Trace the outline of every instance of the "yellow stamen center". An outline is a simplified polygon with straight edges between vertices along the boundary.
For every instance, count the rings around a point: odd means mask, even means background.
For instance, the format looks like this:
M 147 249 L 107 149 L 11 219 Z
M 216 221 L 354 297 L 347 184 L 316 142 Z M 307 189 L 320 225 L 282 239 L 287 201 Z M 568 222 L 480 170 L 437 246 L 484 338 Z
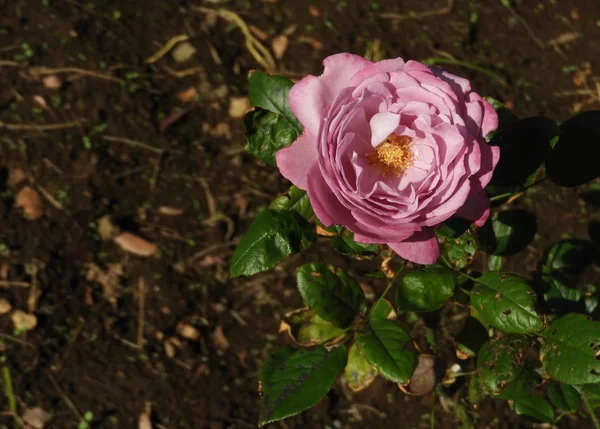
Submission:
M 392 175 L 401 176 L 403 172 L 413 164 L 413 155 L 410 146 L 411 138 L 403 135 L 391 134 L 377 146 L 375 151 L 367 154 L 370 164 L 379 164 L 384 170 L 384 175 Z

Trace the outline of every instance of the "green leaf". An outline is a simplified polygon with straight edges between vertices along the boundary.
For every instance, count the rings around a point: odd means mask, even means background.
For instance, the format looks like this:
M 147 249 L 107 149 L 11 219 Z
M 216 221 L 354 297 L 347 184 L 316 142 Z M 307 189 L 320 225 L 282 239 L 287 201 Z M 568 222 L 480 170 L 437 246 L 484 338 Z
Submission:
M 330 350 L 320 347 L 309 349 L 302 349 L 290 354 L 286 351 L 269 360 L 265 365 L 268 370 L 263 369 L 259 378 L 262 400 L 259 421 L 260 426 L 295 415 L 313 406 L 321 400 L 331 388 L 337 377 L 343 370 L 346 364 L 347 356 L 346 346 L 341 345 Z
M 554 271 L 550 273 L 542 275 L 542 280 L 548 285 L 548 289 L 544 294 L 544 300 L 549 303 L 552 308 L 556 307 L 556 310 L 560 310 L 560 306 L 564 306 L 564 301 L 575 302 L 579 302 L 583 295 L 583 290 L 569 287 L 568 283 L 571 279 L 563 273 L 558 271 Z M 556 300 L 556 305 L 553 305 Z
M 540 358 L 548 374 L 555 380 L 568 384 L 600 383 L 600 322 L 592 321 L 582 314 L 571 313 L 560 318 L 551 323 L 545 330 L 541 332 L 542 344 L 540 348 Z
M 562 411 L 569 413 L 574 413 L 579 409 L 581 402 L 581 397 L 578 391 L 572 386 L 552 380 L 548 385 L 547 394 L 553 405 Z
M 469 228 L 472 222 L 459 218 L 450 218 L 443 223 L 439 228 L 435 230 L 436 234 L 440 237 L 449 238 L 457 238 L 464 234 Z
M 489 219 L 483 227 L 477 230 L 477 240 L 480 249 L 489 254 L 504 256 L 510 256 L 518 253 L 527 247 L 533 240 L 537 230 L 537 220 L 534 214 L 525 210 L 508 210 L 496 214 Z
M 383 299 L 377 303 L 370 309 L 369 314 L 369 319 L 371 320 L 378 319 L 383 320 L 390 319 L 394 319 L 396 315 L 393 308 L 392 304 L 387 300 Z
M 290 89 L 294 84 L 286 78 L 281 76 L 272 76 L 260 71 L 255 71 L 250 74 L 248 83 L 249 87 L 249 99 L 252 106 L 259 107 L 268 111 L 282 116 L 292 127 L 298 135 L 302 133 L 302 126 L 289 107 L 288 98 L 288 94 Z
M 297 131 L 293 128 L 287 120 L 277 114 L 260 109 L 247 112 L 244 120 L 246 131 L 246 143 L 245 150 L 267 164 L 276 165 L 275 154 L 278 150 L 291 145 L 297 139 L 298 135 Z
M 552 246 L 548 252 L 544 265 L 547 271 L 563 271 L 572 274 L 578 274 L 594 261 L 595 248 L 590 241 L 578 239 L 568 239 L 560 242 Z
M 456 284 L 456 275 L 450 269 L 439 266 L 428 270 L 418 271 L 413 271 L 405 275 L 396 290 L 396 305 L 400 311 L 406 311 L 427 312 L 436 310 L 442 307 L 445 302 L 453 295 Z
M 415 351 L 408 348 L 412 338 L 405 331 L 392 320 L 382 319 L 382 312 L 378 309 L 373 318 L 370 313 L 368 323 L 355 332 L 355 342 L 359 350 L 371 365 L 375 367 L 383 377 L 400 384 L 407 384 L 415 369 L 417 360 Z
M 546 169 L 547 175 L 552 181 L 560 186 L 570 187 L 584 184 L 600 176 L 600 163 L 597 162 L 600 157 L 600 111 L 586 111 L 568 120 L 560 126 L 560 137 L 546 162 Z
M 525 280 L 516 275 L 496 272 L 486 272 L 479 278 L 470 295 L 471 303 L 479 312 L 484 320 L 492 326 L 508 333 L 530 333 L 535 332 L 542 328 L 542 323 L 534 308 L 538 297 Z
M 495 135 L 489 144 L 500 147 L 501 157 L 494 170 L 494 174 L 490 183 L 492 186 L 511 187 L 523 185 L 532 174 L 542 165 L 551 149 L 550 141 L 558 135 L 558 127 L 554 121 L 544 117 L 531 117 L 522 119 L 499 131 Z
M 483 345 L 478 355 L 477 362 L 477 366 L 483 381 L 491 393 L 495 395 L 499 394 L 505 389 L 508 384 L 517 379 L 523 370 L 523 356 L 529 344 L 524 337 L 509 335 L 490 341 Z
M 231 277 L 244 276 L 249 276 L 272 268 L 280 262 L 287 256 L 305 249 L 311 245 L 316 239 L 316 235 L 312 226 L 296 212 L 288 211 L 280 212 L 268 209 L 258 214 L 252 225 L 241 240 L 233 255 L 230 273 Z
M 300 189 L 294 186 L 291 186 L 286 195 L 281 196 L 275 199 L 271 204 L 269 208 L 277 211 L 290 210 L 296 211 L 304 218 L 308 220 L 314 216 L 314 213 L 306 191 Z
M 300 267 L 297 272 L 297 280 L 298 288 L 307 306 L 311 307 L 322 318 L 341 328 L 346 328 L 350 326 L 355 317 L 360 311 L 360 306 L 364 299 L 364 294 L 358 283 L 344 272 L 323 263 L 312 263 Z
M 528 397 L 533 394 L 535 387 L 540 383 L 541 379 L 537 372 L 527 367 L 526 366 L 519 376 L 515 380 L 508 384 L 500 394 L 495 397 L 508 400 L 516 400 Z
M 545 423 L 552 423 L 554 419 L 554 412 L 551 404 L 546 399 L 533 395 L 529 395 L 514 402 L 514 410 L 517 415 L 527 415 Z
M 489 335 L 487 329 L 475 318 L 472 316 L 468 318 L 464 328 L 455 338 L 455 345 L 456 353 L 459 358 L 464 359 L 477 356 L 481 348 L 489 339 Z
M 473 235 L 471 231 L 467 230 L 462 234 L 457 237 L 444 237 L 441 232 L 438 232 L 439 241 L 441 250 L 442 257 L 447 261 L 457 270 L 463 269 L 464 268 L 471 263 L 475 256 L 477 249 Z
M 348 385 L 353 391 L 357 392 L 369 386 L 376 377 L 378 373 L 376 369 L 368 363 L 368 362 L 362 355 L 354 343 L 349 350 L 347 364 L 344 371 L 346 381 Z
M 332 247 L 342 254 L 349 255 L 363 256 L 366 257 L 376 255 L 380 249 L 380 246 L 376 244 L 359 243 L 354 241 L 354 235 L 351 231 L 345 230 L 341 232 L 341 234 L 333 238 L 331 243 Z
M 291 339 L 297 344 L 305 347 L 317 345 L 334 344 L 343 340 L 346 330 L 338 328 L 331 323 L 321 318 L 312 310 L 304 308 L 287 313 L 284 317 L 283 322 L 279 327 L 280 332 L 287 331 Z

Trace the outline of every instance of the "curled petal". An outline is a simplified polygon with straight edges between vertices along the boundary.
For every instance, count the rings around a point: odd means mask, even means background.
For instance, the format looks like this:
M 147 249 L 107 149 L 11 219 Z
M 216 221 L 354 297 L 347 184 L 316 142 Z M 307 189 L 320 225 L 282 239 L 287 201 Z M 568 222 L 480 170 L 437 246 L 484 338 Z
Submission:
M 284 177 L 292 182 L 296 186 L 301 189 L 306 190 L 307 186 L 306 174 L 311 166 L 316 163 L 318 159 L 316 138 L 310 135 L 303 134 L 290 146 L 279 150 L 276 154 L 276 158 L 277 166 Z
M 440 255 L 439 243 L 435 234 L 431 229 L 427 228 L 419 232 L 414 233 L 411 237 L 401 242 L 395 243 L 388 243 L 388 246 L 394 250 L 398 255 L 407 260 L 415 263 L 428 265 L 436 263 Z
M 474 191 L 473 190 L 459 210 L 456 213 L 457 216 L 472 222 L 479 227 L 483 226 L 488 218 L 490 213 L 490 203 L 488 195 L 483 190 L 479 189 Z

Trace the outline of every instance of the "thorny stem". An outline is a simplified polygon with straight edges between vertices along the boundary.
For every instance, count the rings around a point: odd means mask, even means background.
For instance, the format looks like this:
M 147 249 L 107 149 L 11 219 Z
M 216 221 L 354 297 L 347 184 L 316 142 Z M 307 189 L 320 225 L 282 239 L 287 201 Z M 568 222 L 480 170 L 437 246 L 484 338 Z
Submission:
M 546 176 L 542 178 L 529 185 L 524 187 L 518 192 L 510 192 L 498 195 L 490 198 L 491 202 L 518 195 L 523 193 L 529 189 L 535 186 L 536 186 L 546 180 Z
M 388 279 L 388 283 L 386 288 L 376 303 L 372 308 L 372 310 L 377 308 L 379 305 L 383 300 L 394 284 L 396 280 L 400 275 L 403 271 L 404 269 L 407 265 L 407 261 L 406 260 L 402 266 L 391 279 Z
M 600 421 L 596 415 L 593 406 L 591 405 L 587 396 L 584 391 L 584 393 L 585 394 L 581 395 L 584 403 L 594 425 L 595 429 L 600 429 Z

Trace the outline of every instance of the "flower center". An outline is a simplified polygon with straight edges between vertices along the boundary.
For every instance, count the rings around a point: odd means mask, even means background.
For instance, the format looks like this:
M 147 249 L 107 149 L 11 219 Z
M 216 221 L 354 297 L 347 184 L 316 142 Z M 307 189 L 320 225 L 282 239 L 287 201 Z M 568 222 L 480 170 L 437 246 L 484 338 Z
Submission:
M 375 151 L 367 154 L 370 164 L 379 164 L 384 170 L 384 175 L 392 175 L 401 176 L 403 172 L 413 164 L 413 154 L 410 146 L 411 138 L 404 135 L 391 134 L 377 146 Z

